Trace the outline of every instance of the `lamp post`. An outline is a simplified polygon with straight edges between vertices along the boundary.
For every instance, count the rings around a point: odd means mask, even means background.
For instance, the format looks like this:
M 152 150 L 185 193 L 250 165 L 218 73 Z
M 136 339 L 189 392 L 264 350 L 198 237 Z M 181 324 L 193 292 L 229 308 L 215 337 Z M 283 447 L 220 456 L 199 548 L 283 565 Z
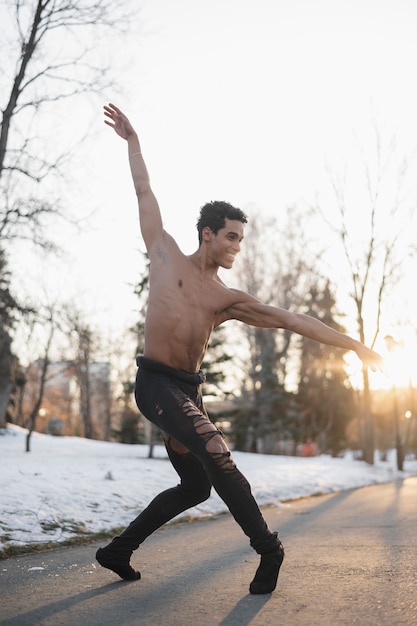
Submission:
M 408 448 L 409 442 L 410 428 L 412 420 L 413 414 L 412 416 L 412 411 L 408 410 L 404 412 L 404 417 L 406 421 L 406 429 L 404 447 L 404 457 L 406 456 Z

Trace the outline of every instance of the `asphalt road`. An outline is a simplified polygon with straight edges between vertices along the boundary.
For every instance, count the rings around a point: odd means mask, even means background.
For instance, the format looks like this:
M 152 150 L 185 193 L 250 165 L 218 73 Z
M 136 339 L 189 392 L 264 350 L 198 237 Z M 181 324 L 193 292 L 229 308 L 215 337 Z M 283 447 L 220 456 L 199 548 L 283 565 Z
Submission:
M 286 555 L 276 591 L 266 596 L 250 596 L 248 586 L 258 563 L 258 557 L 248 546 L 246 538 L 229 514 L 201 522 L 175 524 L 158 531 L 134 554 L 132 561 L 141 571 L 143 580 L 126 583 L 94 563 L 95 545 L 59 549 L 0 562 L 0 624 L 11 626 L 57 626 L 61 625 L 118 626 L 142 625 L 151 626 L 327 626 L 409 626 L 417 622 L 417 482 L 417 477 L 397 482 L 295 501 L 281 507 L 263 510 L 271 528 L 278 529 L 286 549 Z

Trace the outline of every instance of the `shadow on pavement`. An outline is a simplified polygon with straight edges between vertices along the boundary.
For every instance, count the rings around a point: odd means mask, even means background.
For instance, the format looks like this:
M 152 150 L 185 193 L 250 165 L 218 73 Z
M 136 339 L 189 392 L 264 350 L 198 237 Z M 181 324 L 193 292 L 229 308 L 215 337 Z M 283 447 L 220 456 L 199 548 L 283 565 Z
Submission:
M 256 596 L 248 594 L 248 595 L 239 600 L 233 609 L 219 622 L 218 626 L 234 626 L 237 624 L 244 626 L 250 624 L 269 600 L 272 594 Z

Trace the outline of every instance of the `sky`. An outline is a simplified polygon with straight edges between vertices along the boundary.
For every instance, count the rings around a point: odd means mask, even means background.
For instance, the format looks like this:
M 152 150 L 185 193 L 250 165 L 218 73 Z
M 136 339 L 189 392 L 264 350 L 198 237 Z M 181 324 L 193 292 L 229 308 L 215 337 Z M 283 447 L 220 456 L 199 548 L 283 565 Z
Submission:
M 147 458 L 148 449 L 147 445 L 131 445 L 90 440 L 76 437 L 55 437 L 34 432 L 31 437 L 31 453 L 25 453 L 26 430 L 10 424 L 7 429 L 0 430 L 0 449 L 2 484 L 0 496 L 0 550 L 8 545 L 27 546 L 33 543 L 62 542 L 81 533 L 108 531 L 128 525 L 159 492 L 177 484 L 178 478 L 167 457 L 163 446 L 156 446 L 153 460 Z M 389 454 L 388 461 L 381 462 L 377 452 L 374 466 L 353 459 L 351 452 L 338 459 L 325 455 L 308 458 L 245 453 L 235 451 L 233 455 L 235 462 L 251 484 L 254 496 L 260 506 L 292 507 L 291 500 L 312 495 L 325 494 L 363 486 L 388 482 L 417 474 L 417 460 L 406 458 L 403 473 L 396 469 L 395 452 Z M 227 507 L 214 492 L 207 501 L 186 513 L 196 518 L 227 512 Z M 137 477 L 132 484 L 132 475 Z
M 38 251 L 34 258 L 24 245 L 17 246 L 12 259 L 20 291 L 34 294 L 37 299 L 72 298 L 91 315 L 96 325 L 116 334 L 134 321 L 136 302 L 131 289 L 143 267 L 135 197 L 129 175 L 124 142 L 103 124 L 101 105 L 111 100 L 123 109 L 137 128 L 153 186 L 160 204 L 166 229 L 173 234 L 187 255 L 197 248 L 195 224 L 199 207 L 207 201 L 219 198 L 253 212 L 278 216 L 291 204 L 309 205 L 320 193 L 326 198 L 329 181 L 327 166 L 334 168 L 353 157 L 352 146 L 360 143 L 366 153 L 375 143 L 372 127 L 376 121 L 386 142 L 396 132 L 399 155 L 413 156 L 417 134 L 415 74 L 417 6 L 413 0 L 179 0 L 145 0 L 129 37 L 111 52 L 120 71 L 121 93 L 107 93 L 81 104 L 61 121 L 70 134 L 81 123 L 88 124 L 92 136 L 77 154 L 65 193 L 79 224 L 88 218 L 88 230 L 82 234 L 67 226 L 57 228 L 55 235 L 67 251 L 61 259 L 43 259 Z M 411 259 L 406 269 L 407 279 L 400 299 L 397 294 L 384 333 L 398 326 L 398 317 L 414 318 L 417 305 L 411 295 L 417 261 Z M 340 246 L 327 230 L 314 234 L 325 242 L 336 285 L 339 278 Z M 361 206 L 355 206 L 351 218 L 361 226 Z M 350 332 L 357 332 L 353 317 L 348 326 Z

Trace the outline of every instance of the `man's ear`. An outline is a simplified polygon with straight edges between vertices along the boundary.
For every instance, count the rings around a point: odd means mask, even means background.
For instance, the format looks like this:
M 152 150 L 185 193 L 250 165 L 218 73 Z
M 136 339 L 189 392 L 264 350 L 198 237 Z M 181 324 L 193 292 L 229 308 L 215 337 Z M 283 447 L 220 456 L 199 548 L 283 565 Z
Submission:
M 212 229 L 208 226 L 207 226 L 202 229 L 202 237 L 203 241 L 210 241 L 213 235 L 213 233 Z

